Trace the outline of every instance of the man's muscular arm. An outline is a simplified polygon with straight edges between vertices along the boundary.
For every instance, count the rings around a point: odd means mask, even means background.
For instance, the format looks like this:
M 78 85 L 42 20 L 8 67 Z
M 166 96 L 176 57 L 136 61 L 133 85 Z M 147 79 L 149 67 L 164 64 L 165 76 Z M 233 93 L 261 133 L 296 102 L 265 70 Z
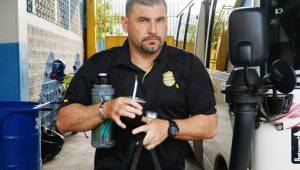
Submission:
M 179 132 L 175 138 L 183 140 L 196 140 L 212 138 L 216 135 L 217 123 L 217 118 L 216 114 L 208 115 L 199 114 L 186 119 L 180 119 L 174 120 L 179 128 Z M 167 120 L 157 119 L 143 118 L 143 120 L 146 124 L 137 128 L 132 131 L 133 134 L 137 134 L 143 132 L 147 133 L 143 141 L 143 145 L 149 150 L 154 148 L 161 143 L 168 137 L 168 133 L 169 123 Z
M 57 122 L 57 126 L 58 130 L 62 133 L 67 132 L 78 132 L 91 130 L 104 121 L 99 117 L 100 104 L 96 104 L 88 106 L 76 103 L 62 107 L 58 114 Z M 142 115 L 142 106 L 133 100 L 129 98 L 125 97 L 118 97 L 120 98 L 113 99 L 108 101 L 103 104 L 103 111 L 107 119 L 113 120 L 116 124 L 122 128 L 126 128 L 126 125 L 120 120 L 121 116 L 128 117 L 134 119 L 136 115 Z
M 81 104 L 76 103 L 65 106 L 59 110 L 56 124 L 58 129 L 61 133 L 70 132 L 76 132 L 87 131 L 94 128 L 103 121 L 100 117 L 99 114 L 99 110 L 100 104 L 96 104 L 88 106 L 83 105 Z

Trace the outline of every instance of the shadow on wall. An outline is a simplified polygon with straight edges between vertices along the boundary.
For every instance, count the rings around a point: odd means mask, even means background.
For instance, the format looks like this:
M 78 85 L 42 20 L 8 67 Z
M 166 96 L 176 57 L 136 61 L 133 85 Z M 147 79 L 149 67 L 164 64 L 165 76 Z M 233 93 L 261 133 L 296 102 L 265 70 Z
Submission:
M 75 56 L 75 61 L 73 67 L 74 74 L 78 71 L 81 66 L 80 55 L 77 53 Z
M 55 122 L 58 109 L 59 105 L 58 104 L 61 100 L 61 92 L 62 85 L 55 80 L 51 80 L 50 77 L 52 70 L 52 66 L 55 56 L 54 58 L 54 53 L 50 52 L 48 58 L 46 62 L 46 66 L 45 71 L 43 76 L 43 80 L 40 95 L 40 103 L 51 102 L 51 103 L 48 108 L 44 109 L 41 113 L 41 125 L 54 130 L 55 128 Z
M 55 57 L 53 52 L 50 52 L 47 60 L 46 65 L 45 71 L 44 73 L 42 86 L 40 94 L 40 103 L 51 102 L 51 103 L 48 108 L 44 109 L 41 113 L 41 125 L 53 130 L 55 130 L 55 123 L 57 115 L 57 113 L 63 101 L 65 92 L 68 85 L 72 79 L 74 75 L 79 69 L 81 65 L 80 55 L 77 53 L 74 58 L 74 65 L 72 66 L 73 72 L 70 73 L 65 75 L 64 72 L 66 65 L 62 66 L 58 64 L 65 64 L 59 57 Z M 57 76 L 53 76 L 53 72 L 58 70 L 62 71 L 62 76 L 61 74 L 58 78 Z

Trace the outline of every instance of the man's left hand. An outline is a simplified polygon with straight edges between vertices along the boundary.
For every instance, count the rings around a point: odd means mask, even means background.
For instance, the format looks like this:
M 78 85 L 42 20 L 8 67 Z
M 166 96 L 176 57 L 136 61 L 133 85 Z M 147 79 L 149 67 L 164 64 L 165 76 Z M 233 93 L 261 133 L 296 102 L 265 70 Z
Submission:
M 167 120 L 157 119 L 143 117 L 142 120 L 142 121 L 146 124 L 134 129 L 131 133 L 135 135 L 142 132 L 145 132 L 146 134 L 144 138 L 143 143 L 144 147 L 148 150 L 151 150 L 161 143 L 168 137 L 168 133 L 169 123 Z

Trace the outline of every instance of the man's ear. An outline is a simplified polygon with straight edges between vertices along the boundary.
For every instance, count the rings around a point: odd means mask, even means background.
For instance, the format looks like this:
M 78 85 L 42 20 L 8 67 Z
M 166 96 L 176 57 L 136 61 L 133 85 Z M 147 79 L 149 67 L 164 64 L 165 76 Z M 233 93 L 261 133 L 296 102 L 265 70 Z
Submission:
M 127 33 L 128 33 L 128 21 L 127 17 L 123 16 L 122 15 L 121 20 L 122 26 L 124 31 Z

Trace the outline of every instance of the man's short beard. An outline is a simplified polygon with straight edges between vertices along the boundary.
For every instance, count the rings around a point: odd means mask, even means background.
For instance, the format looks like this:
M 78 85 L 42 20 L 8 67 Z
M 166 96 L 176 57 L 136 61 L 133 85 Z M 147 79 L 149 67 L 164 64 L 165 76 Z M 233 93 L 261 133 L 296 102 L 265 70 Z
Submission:
M 156 35 L 151 35 L 149 36 L 148 36 L 144 38 L 143 39 L 141 44 L 141 48 L 145 53 L 150 54 L 154 54 L 159 51 L 162 47 L 162 44 L 161 37 L 160 37 Z M 158 45 L 151 45 L 147 46 L 147 45 L 143 43 L 148 40 L 152 40 L 155 39 L 160 42 Z
M 152 54 L 154 54 L 160 50 L 162 46 L 161 44 L 152 46 L 147 46 L 143 44 L 142 43 L 141 48 L 145 53 Z

